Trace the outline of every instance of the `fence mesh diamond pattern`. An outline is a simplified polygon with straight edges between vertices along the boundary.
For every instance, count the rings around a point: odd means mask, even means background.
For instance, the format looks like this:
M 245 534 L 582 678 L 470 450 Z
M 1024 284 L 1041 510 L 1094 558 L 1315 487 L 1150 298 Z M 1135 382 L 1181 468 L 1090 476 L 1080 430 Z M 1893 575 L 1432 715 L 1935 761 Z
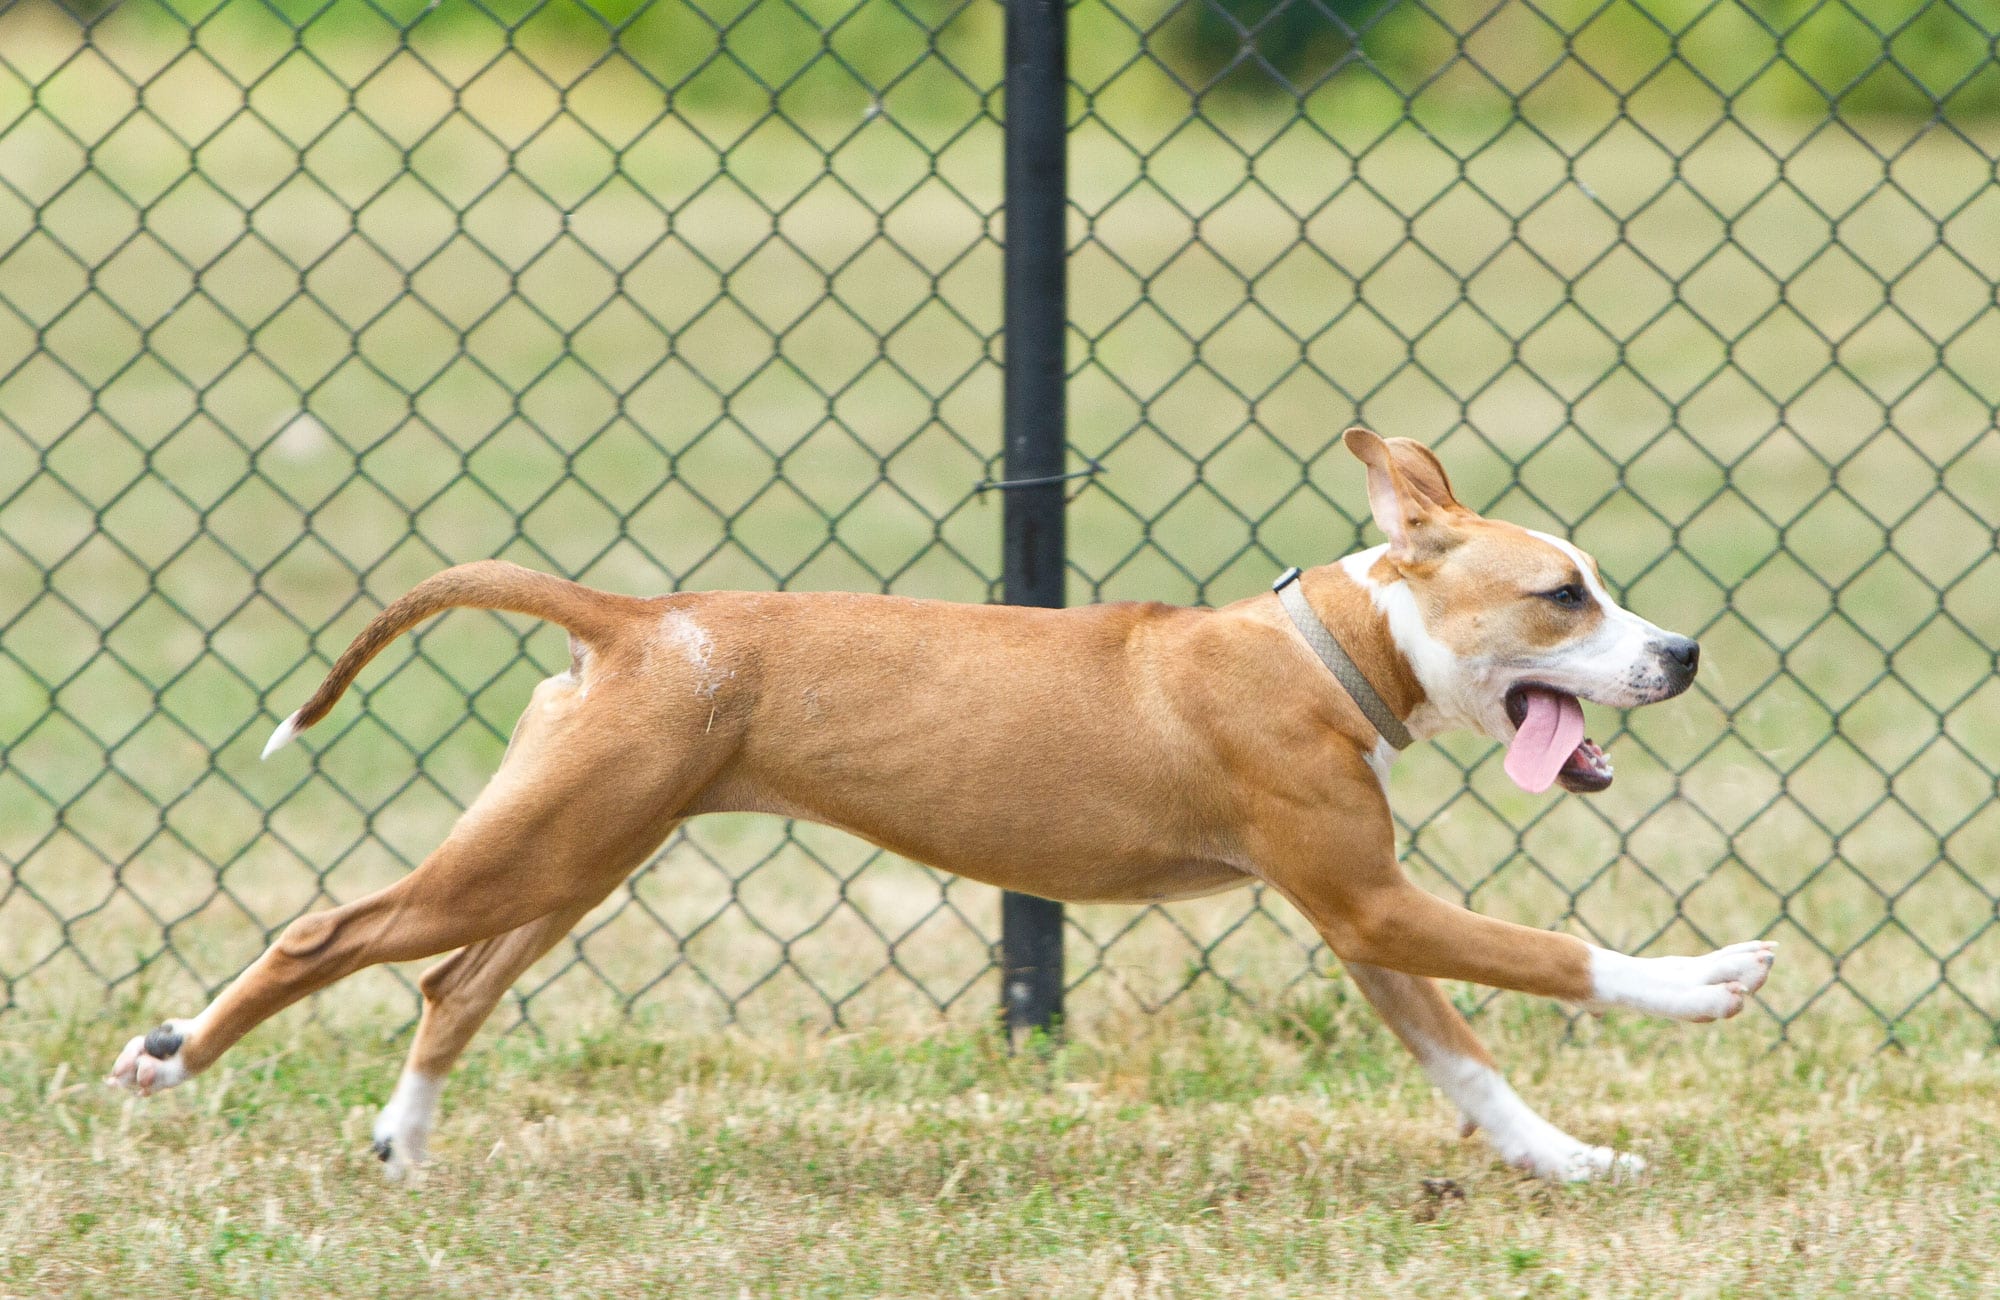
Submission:
M 997 593 L 1000 275 L 1001 7 L 987 0 L 134 0 L 99 12 L 21 2 L 0 12 L 0 971 L 5 1008 L 48 1008 L 108 989 L 174 1010 L 225 981 L 294 915 L 393 880 L 431 847 L 492 766 L 531 683 L 564 662 L 560 635 L 497 616 L 454 615 L 401 644 L 304 748 L 259 766 L 256 749 L 370 612 L 440 565 L 497 554 L 619 590 L 796 585 L 985 600 Z M 1999 207 L 1991 5 L 1077 0 L 1072 4 L 1071 441 L 1093 466 L 1071 505 L 1071 598 L 1224 602 L 1364 543 L 1358 473 L 1336 442 L 1349 417 L 1435 445 L 1473 507 L 1575 536 L 1634 607 L 1706 643 L 1700 687 L 1675 706 L 1594 721 L 1621 773 L 1601 798 L 1528 799 L 1503 781 L 1490 745 L 1458 740 L 1411 751 L 1393 782 L 1413 872 L 1480 909 L 1647 952 L 1768 933 L 1788 947 L 1762 1008 L 1778 1034 L 1843 1009 L 1901 1035 L 1942 1014 L 2000 1022 L 2000 685 Z M 759 1021 L 989 1007 L 996 898 L 816 827 L 730 816 L 689 826 L 516 991 L 519 1018 L 590 1004 Z M 1068 945 L 1079 999 L 1152 1007 L 1204 986 L 1270 1000 L 1331 966 L 1281 902 L 1249 893 L 1165 909 L 1072 908 Z M 411 1007 L 403 973 L 312 1012 L 338 1023 Z

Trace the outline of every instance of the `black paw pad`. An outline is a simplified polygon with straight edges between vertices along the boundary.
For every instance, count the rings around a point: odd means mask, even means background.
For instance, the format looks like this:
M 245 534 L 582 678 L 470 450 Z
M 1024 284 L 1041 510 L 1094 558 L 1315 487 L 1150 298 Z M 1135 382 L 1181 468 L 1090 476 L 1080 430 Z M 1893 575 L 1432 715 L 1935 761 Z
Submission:
M 184 1040 L 182 1033 L 167 1025 L 163 1025 L 148 1033 L 143 1046 L 146 1055 L 161 1060 L 166 1060 L 174 1056 L 180 1049 Z
M 378 1160 L 387 1163 L 393 1158 L 393 1141 L 388 1138 L 378 1138 L 373 1143 L 372 1149 Z

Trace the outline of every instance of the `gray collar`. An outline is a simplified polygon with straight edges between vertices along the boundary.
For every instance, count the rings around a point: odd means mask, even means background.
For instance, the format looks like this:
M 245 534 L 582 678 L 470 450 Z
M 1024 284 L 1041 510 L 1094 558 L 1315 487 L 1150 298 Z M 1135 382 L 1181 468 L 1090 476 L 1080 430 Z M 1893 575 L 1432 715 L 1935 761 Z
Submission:
M 1295 567 L 1285 570 L 1272 586 L 1301 635 L 1355 702 L 1367 719 L 1390 746 L 1399 751 L 1412 744 L 1412 736 L 1314 612 L 1300 589 L 1300 570 Z

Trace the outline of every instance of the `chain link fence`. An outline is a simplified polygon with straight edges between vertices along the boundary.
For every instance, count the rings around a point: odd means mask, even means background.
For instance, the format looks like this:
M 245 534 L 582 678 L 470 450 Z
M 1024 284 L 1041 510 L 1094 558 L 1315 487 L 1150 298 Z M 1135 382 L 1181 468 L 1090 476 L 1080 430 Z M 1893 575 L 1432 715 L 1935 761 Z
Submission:
M 984 600 L 997 594 L 1001 200 L 1000 6 L 987 0 L 332 0 L 134 0 L 88 13 L 25 2 L 0 10 L 0 970 L 5 1007 L 39 1012 L 114 993 L 180 1013 L 231 976 L 295 915 L 382 885 L 422 859 L 493 766 L 530 684 L 564 663 L 561 635 L 498 616 L 455 614 L 399 645 L 303 746 L 260 766 L 256 751 L 370 612 L 441 565 L 497 554 L 617 590 L 788 585 Z M 1574 536 L 1635 608 L 1706 643 L 1698 690 L 1668 707 L 1592 719 L 1621 773 L 1602 797 L 1527 798 L 1505 781 L 1490 745 L 1460 739 L 1411 751 L 1393 780 L 1412 872 L 1481 910 L 1654 952 L 1770 934 L 1787 945 L 1761 1011 L 1778 1034 L 1852 1012 L 1907 1040 L 1944 1021 L 2000 1022 L 2000 686 L 1999 214 L 1993 4 L 1424 3 L 1419 0 L 1078 0 L 1071 8 L 1071 441 L 1081 467 L 1070 512 L 1071 598 L 1224 602 L 1366 543 L 1360 475 L 1336 441 L 1351 418 L 1432 443 L 1474 508 Z M 518 988 L 522 1020 L 599 1008 L 761 1023 L 989 1008 L 998 898 L 817 827 L 730 816 L 691 824 Z M 1170 908 L 1071 908 L 1072 1011 L 1158 1005 L 1206 987 L 1265 1002 L 1326 975 L 1332 963 L 1281 901 L 1249 892 Z M 311 1013 L 340 1025 L 414 1006 L 406 972 L 373 971 Z

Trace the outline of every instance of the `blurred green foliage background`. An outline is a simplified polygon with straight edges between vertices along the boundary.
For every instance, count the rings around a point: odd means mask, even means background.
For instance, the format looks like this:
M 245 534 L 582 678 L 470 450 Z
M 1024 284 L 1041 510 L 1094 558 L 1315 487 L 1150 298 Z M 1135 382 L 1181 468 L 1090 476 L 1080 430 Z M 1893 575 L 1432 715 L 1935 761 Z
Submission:
M 1541 90 L 1551 47 L 1569 46 L 1613 94 L 1636 89 L 1670 60 L 1685 66 L 1742 112 L 1909 114 L 1989 113 L 2000 106 L 2000 76 L 1993 55 L 2000 0 L 1751 0 L 1717 5 L 1703 0 L 1551 0 L 1489 4 L 1474 0 L 1134 0 L 1111 8 L 1086 1 L 1073 6 L 1075 57 L 1089 62 L 1094 42 L 1138 35 L 1171 77 L 1155 82 L 1162 112 L 1181 112 L 1190 95 L 1210 101 L 1288 99 L 1324 89 L 1408 94 L 1423 88 L 1464 47 L 1490 84 L 1464 87 L 1464 108 L 1505 112 L 1507 92 L 1535 91 L 1553 103 L 1584 91 L 1561 76 Z M 290 30 L 363 41 L 400 29 L 423 41 L 488 44 L 503 30 L 515 47 L 538 57 L 595 61 L 614 49 L 648 77 L 697 104 L 759 107 L 769 86 L 786 88 L 788 111 L 842 113 L 861 107 L 854 84 L 813 73 L 814 60 L 828 48 L 870 84 L 893 84 L 908 67 L 907 43 L 934 29 L 938 52 L 966 67 L 997 56 L 1002 6 L 946 0 L 893 0 L 856 6 L 847 0 L 439 0 L 130 0 L 122 7 L 171 34 L 193 23 L 230 41 L 288 43 Z M 905 100 L 903 111 L 956 112 L 942 86 Z M 97 0 L 70 0 L 65 10 L 95 19 L 116 6 Z M 722 35 L 730 56 L 710 58 Z

